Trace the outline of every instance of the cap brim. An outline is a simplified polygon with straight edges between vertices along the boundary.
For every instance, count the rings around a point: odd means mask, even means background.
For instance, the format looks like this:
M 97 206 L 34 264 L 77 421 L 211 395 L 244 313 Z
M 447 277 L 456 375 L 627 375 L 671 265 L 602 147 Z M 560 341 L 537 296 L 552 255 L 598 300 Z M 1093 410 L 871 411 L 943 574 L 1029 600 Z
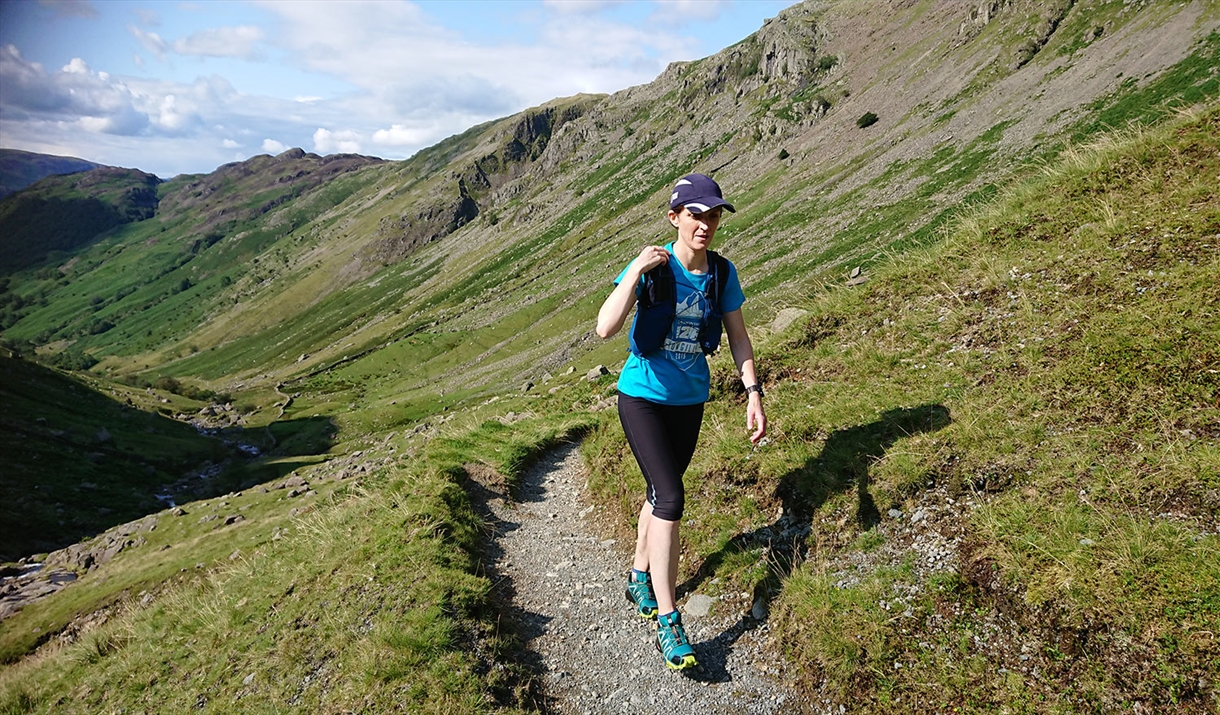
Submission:
M 721 198 L 715 197 L 709 197 L 683 203 L 683 206 L 693 213 L 700 214 L 721 206 L 731 212 L 735 212 L 735 208 L 729 203 Z

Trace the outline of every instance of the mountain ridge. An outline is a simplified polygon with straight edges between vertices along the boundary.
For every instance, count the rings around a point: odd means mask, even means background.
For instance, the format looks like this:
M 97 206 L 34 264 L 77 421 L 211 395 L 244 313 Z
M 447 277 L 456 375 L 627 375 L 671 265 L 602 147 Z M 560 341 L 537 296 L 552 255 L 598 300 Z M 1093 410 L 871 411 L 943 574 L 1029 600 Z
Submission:
M 0 149 L 0 198 L 20 190 L 48 176 L 74 173 L 100 167 L 100 164 L 75 157 L 49 155 L 13 149 Z

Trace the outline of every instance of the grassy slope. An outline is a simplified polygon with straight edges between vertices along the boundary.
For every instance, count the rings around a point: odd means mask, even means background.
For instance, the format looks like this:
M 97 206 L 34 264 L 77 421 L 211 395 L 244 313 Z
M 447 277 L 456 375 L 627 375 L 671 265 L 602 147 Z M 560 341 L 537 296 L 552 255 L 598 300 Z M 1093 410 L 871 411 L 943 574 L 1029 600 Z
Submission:
M 105 167 L 73 175 L 47 177 L 28 189 L 0 202 L 0 221 L 5 225 L 5 233 L 0 239 L 0 271 L 6 273 L 42 263 L 50 255 L 61 255 L 89 242 L 104 231 L 151 215 L 155 209 L 158 178 L 137 170 Z
M 16 276 L 12 292 L 43 297 L 45 305 L 37 308 L 5 334 L 10 338 L 32 340 L 40 344 L 50 341 L 69 341 L 76 349 L 115 357 L 137 356 L 126 372 L 137 372 L 214 345 L 192 344 L 187 340 L 199 324 L 217 318 L 249 295 L 251 288 L 284 270 L 286 226 L 309 223 L 377 177 L 377 166 L 335 177 L 305 197 L 273 212 L 256 213 L 267 198 L 245 198 L 240 184 L 214 200 L 232 204 L 244 199 L 246 203 L 227 207 L 231 214 L 255 211 L 255 215 L 216 227 L 209 205 L 191 204 L 178 211 L 167 210 L 155 218 L 118 228 L 53 275 Z M 191 191 L 188 179 L 177 179 L 161 188 L 172 196 Z M 293 196 L 293 187 L 279 186 L 273 201 Z M 100 332 L 90 326 L 102 320 L 114 327 Z M 287 245 L 299 249 L 301 236 Z
M 80 172 L 99 167 L 95 163 L 72 157 L 54 156 L 3 148 L 0 152 L 0 195 L 6 195 L 26 187 L 48 176 Z
M 425 446 L 405 433 L 364 444 L 362 463 L 379 465 L 358 480 L 335 483 L 336 465 L 302 468 L 299 473 L 319 486 L 319 495 L 295 501 L 307 507 L 292 518 L 273 505 L 285 492 L 231 494 L 221 512 L 240 510 L 248 520 L 223 529 L 195 526 L 195 516 L 222 501 L 191 505 L 187 517 L 161 516 L 171 530 L 194 532 L 166 536 L 191 558 L 208 559 L 205 570 L 188 569 L 145 597 L 121 600 L 72 645 L 50 647 L 43 657 L 23 661 L 0 672 L 0 712 L 198 711 L 205 712 L 451 712 L 515 711 L 532 703 L 529 676 L 517 659 L 511 634 L 502 633 L 491 599 L 492 584 L 478 573 L 481 523 L 465 489 L 467 463 L 484 464 L 512 481 L 538 453 L 591 424 L 592 416 L 559 416 L 516 421 L 511 428 L 474 411 L 453 422 Z M 73 589 L 85 593 L 106 578 L 123 578 L 155 562 L 175 559 L 147 546 L 123 555 Z M 26 629 L 33 623 L 27 615 L 45 610 L 44 602 L 15 616 Z
M 0 356 L 0 396 L 5 406 L 0 418 L 0 450 L 5 456 L 4 474 L 0 479 L 0 520 L 6 532 L 0 561 L 62 547 L 114 525 L 136 519 L 161 507 L 152 495 L 162 486 L 176 481 L 183 472 L 208 461 L 222 462 L 231 452 L 219 439 L 200 436 L 193 427 L 159 413 L 157 407 L 172 415 L 172 408 L 183 409 L 193 401 L 176 396 L 169 406 L 127 386 L 105 386 L 94 378 L 65 375 L 25 360 Z
M 721 400 L 708 413 L 701 452 L 688 474 L 686 585 L 732 594 L 764 580 L 778 596 L 774 628 L 789 658 L 805 667 L 806 684 L 878 712 L 908 712 L 912 701 L 975 712 L 1113 711 L 1137 701 L 1160 709 L 1210 713 L 1217 705 L 1220 611 L 1220 448 L 1220 291 L 1220 109 L 1204 115 L 1069 154 L 1054 167 L 962 221 L 942 241 L 889 263 L 863 288 L 831 290 L 807 307 L 811 317 L 761 349 L 774 442 L 765 448 L 743 452 L 738 399 Z M 947 497 L 960 504 L 941 526 L 961 539 L 959 568 L 930 574 L 917 566 L 917 554 L 902 532 L 889 509 L 945 508 Z M 591 445 L 595 492 L 618 502 L 629 520 L 642 482 L 616 430 L 609 426 Z M 795 538 L 797 567 L 786 561 L 784 543 Z

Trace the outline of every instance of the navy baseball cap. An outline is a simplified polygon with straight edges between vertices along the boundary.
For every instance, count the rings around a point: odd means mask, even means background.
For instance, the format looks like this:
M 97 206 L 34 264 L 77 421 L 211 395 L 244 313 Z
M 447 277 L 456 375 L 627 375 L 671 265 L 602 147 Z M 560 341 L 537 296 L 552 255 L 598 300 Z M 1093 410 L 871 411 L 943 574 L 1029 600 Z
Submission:
M 734 207 L 724 200 L 720 186 L 711 178 L 702 174 L 694 173 L 683 177 L 676 183 L 671 198 L 670 206 L 673 211 L 685 206 L 693 213 L 703 213 L 719 206 L 724 206 L 729 212 L 735 212 Z

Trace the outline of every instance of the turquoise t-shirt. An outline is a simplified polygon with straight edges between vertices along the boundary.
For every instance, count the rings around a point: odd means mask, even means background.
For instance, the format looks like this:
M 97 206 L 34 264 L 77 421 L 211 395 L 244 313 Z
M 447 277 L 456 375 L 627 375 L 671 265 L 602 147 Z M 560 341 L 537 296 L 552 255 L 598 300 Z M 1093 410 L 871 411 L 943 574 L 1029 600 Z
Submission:
M 673 254 L 673 243 L 665 246 L 670 255 L 669 264 L 674 273 L 677 303 L 677 313 L 669 335 L 661 349 L 642 357 L 629 352 L 618 382 L 618 390 L 626 395 L 668 405 L 691 405 L 706 402 L 709 396 L 710 374 L 707 362 L 698 340 L 699 328 L 709 307 L 703 292 L 710 274 L 691 274 Z M 730 261 L 729 275 L 721 301 L 722 313 L 727 314 L 740 309 L 745 300 L 735 268 Z M 613 282 L 618 284 L 625 278 L 626 267 Z M 639 296 L 643 283 L 643 278 L 635 290 Z

